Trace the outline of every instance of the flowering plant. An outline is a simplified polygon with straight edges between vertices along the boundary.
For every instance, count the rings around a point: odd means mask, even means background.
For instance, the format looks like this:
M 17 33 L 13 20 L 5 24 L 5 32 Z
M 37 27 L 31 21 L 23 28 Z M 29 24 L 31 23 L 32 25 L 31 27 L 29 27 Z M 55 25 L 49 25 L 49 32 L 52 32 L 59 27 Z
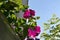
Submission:
M 15 30 L 17 34 L 21 39 L 22 40 L 25 39 L 26 35 L 28 37 L 35 38 L 37 36 L 39 36 L 37 35 L 41 32 L 40 27 L 41 26 L 37 26 L 37 24 L 36 20 L 40 18 L 41 17 L 35 17 L 35 11 L 31 9 L 26 9 L 23 15 L 23 18 L 18 18 L 18 19 L 14 25 L 16 26 L 15 29 Z M 21 38 L 21 37 L 22 37 L 23 38 Z
M 26 36 L 33 38 L 35 37 L 41 32 L 40 27 L 41 26 L 37 26 L 36 19 L 39 19 L 39 17 L 35 17 L 37 18 L 33 17 L 35 16 L 35 11 L 31 9 L 28 9 L 24 12 L 23 17 L 24 18 L 27 20 L 27 25 L 29 26 L 28 29 L 28 35 Z
M 31 37 L 36 37 L 38 33 L 39 35 L 40 32 L 40 28 L 41 27 L 37 26 L 37 24 L 36 20 L 40 18 L 41 17 L 35 17 L 35 11 L 31 9 L 26 9 L 29 7 L 26 5 L 22 5 L 21 0 L 17 1 L 18 0 L 12 1 L 14 0 L 10 0 L 2 2 L 1 6 L 0 4 L 0 9 L 1 13 L 3 13 L 7 19 L 7 20 L 9 24 L 20 38 L 22 40 L 24 40 L 26 36 Z M 23 17 L 24 18 L 20 18 L 16 17 L 15 13 L 17 13 L 21 10 L 24 12 Z M 20 4 L 19 5 L 19 3 L 20 3 Z

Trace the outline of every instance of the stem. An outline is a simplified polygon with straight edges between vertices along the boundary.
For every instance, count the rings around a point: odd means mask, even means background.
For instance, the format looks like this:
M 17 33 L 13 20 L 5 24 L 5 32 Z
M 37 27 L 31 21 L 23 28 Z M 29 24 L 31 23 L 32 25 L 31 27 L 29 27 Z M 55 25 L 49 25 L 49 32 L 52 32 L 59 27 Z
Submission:
M 26 24 L 28 24 L 28 19 L 26 19 Z

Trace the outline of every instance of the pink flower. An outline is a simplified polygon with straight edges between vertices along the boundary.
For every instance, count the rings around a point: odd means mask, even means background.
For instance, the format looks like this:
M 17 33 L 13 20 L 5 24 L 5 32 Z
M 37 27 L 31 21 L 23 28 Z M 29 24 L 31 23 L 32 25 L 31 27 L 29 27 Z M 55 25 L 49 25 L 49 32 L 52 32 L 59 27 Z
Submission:
M 30 14 L 31 16 L 35 16 L 35 11 L 31 9 L 28 10 L 30 10 Z
M 36 34 L 35 30 L 32 30 L 30 27 L 28 30 L 28 36 L 33 38 L 37 35 Z
M 28 30 L 28 36 L 30 37 L 34 37 L 39 36 L 37 35 L 41 32 L 40 27 L 41 26 L 36 26 L 34 30 L 33 31 L 30 27 Z
M 40 34 L 39 33 L 41 32 L 40 27 L 41 26 L 36 26 L 35 29 L 36 33 Z
M 28 10 L 26 10 L 23 15 L 23 17 L 27 19 L 28 18 L 30 17 L 30 11 Z
M 23 15 L 24 19 L 25 17 L 26 19 L 32 17 L 30 16 L 35 16 L 35 11 L 31 9 L 27 9 L 24 13 Z

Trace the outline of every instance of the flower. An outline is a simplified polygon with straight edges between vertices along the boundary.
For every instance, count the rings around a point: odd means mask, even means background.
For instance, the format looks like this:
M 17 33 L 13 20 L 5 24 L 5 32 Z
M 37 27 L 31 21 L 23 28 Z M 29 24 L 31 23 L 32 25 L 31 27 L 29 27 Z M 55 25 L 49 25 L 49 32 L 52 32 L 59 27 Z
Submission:
M 28 36 L 34 38 L 36 36 L 36 32 L 30 28 L 28 30 Z
M 35 16 L 35 11 L 31 9 L 27 9 L 24 13 L 23 15 L 24 19 L 25 17 L 26 19 L 32 17 L 30 16 Z
M 30 10 L 30 14 L 31 16 L 35 16 L 35 11 L 31 9 L 28 10 Z
M 41 26 L 36 26 L 35 29 L 36 33 L 40 34 L 39 33 L 41 32 L 40 27 Z
M 37 35 L 41 32 L 40 27 L 41 26 L 35 26 L 35 29 L 33 31 L 30 27 L 28 30 L 28 35 L 29 37 L 33 37 L 33 38 L 37 36 L 39 36 Z
M 27 19 L 28 18 L 30 17 L 30 11 L 28 10 L 26 10 L 23 15 L 23 17 Z

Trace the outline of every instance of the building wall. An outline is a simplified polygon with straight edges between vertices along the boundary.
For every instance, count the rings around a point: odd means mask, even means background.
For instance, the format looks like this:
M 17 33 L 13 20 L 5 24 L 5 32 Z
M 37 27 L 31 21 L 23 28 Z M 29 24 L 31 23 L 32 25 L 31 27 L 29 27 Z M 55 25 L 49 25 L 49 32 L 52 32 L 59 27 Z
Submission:
M 23 4 L 25 5 L 28 5 L 28 0 L 23 0 Z

